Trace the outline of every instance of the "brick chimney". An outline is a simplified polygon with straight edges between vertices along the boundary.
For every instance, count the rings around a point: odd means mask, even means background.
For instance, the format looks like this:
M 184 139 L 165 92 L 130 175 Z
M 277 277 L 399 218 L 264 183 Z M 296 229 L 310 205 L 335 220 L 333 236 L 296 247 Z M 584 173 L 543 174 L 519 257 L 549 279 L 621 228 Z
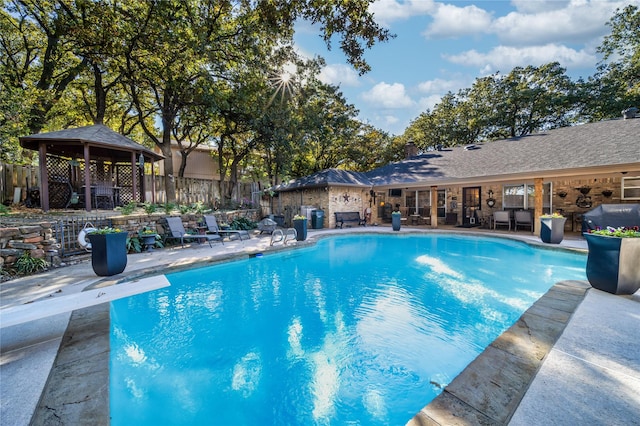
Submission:
M 405 159 L 407 159 L 418 155 L 418 149 L 416 145 L 412 142 L 408 142 L 405 146 Z

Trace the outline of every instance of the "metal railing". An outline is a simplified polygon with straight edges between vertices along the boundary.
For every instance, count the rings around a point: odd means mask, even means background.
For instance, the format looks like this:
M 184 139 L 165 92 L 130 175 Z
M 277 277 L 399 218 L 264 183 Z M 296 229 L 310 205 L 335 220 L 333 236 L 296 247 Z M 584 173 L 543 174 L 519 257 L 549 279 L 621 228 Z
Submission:
M 59 255 L 63 257 L 75 255 L 81 253 L 86 253 L 85 249 L 78 244 L 78 236 L 81 230 L 87 226 L 95 228 L 109 227 L 113 225 L 111 218 L 104 216 L 75 216 L 56 220 L 52 227 L 54 233 L 53 237 L 57 240 L 60 245 Z

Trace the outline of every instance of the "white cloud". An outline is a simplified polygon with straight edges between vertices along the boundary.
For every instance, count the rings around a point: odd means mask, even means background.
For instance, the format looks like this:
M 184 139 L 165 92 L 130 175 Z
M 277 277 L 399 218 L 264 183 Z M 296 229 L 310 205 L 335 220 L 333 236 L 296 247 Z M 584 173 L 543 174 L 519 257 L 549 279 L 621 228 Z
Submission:
M 385 117 L 384 115 L 384 121 L 389 125 L 393 125 L 399 122 L 401 120 L 395 116 L 390 115 L 386 115 Z
M 533 13 L 561 9 L 570 4 L 570 0 L 534 0 L 536 1 L 528 0 L 511 0 L 511 4 L 520 12 L 525 13 Z
M 371 90 L 362 93 L 362 99 L 369 103 L 379 105 L 385 108 L 396 109 L 412 107 L 415 104 L 407 94 L 403 84 L 399 83 L 388 84 L 384 82 L 376 84 Z
M 326 66 L 322 69 L 318 78 L 322 82 L 326 84 L 355 87 L 360 85 L 358 73 L 351 67 L 343 64 L 332 64 Z
M 489 53 L 481 53 L 475 50 L 471 50 L 457 55 L 444 55 L 447 60 L 460 65 L 477 67 L 484 75 L 499 71 L 506 73 L 510 72 L 512 68 L 519 66 L 524 67 L 529 65 L 537 66 L 556 61 L 566 68 L 579 68 L 591 66 L 598 61 L 594 56 L 583 51 L 578 51 L 562 45 L 552 44 L 541 46 L 536 46 L 521 48 L 502 46 L 495 47 Z
M 434 94 L 427 97 L 420 98 L 418 102 L 419 107 L 419 111 L 418 116 L 421 111 L 422 113 L 428 109 L 432 111 L 436 104 L 441 103 L 442 96 L 445 94 L 443 93 L 439 94 Z
M 461 8 L 456 6 L 442 4 L 433 15 L 433 21 L 423 33 L 428 38 L 445 38 L 450 37 L 454 38 L 471 34 L 479 34 L 487 31 L 490 27 L 492 20 L 492 15 L 488 12 L 474 5 L 465 6 Z
M 375 20 L 381 25 L 389 27 L 391 22 L 395 21 L 408 19 L 414 16 L 419 16 L 431 13 L 435 9 L 435 4 L 433 0 L 408 0 L 401 2 L 394 0 L 379 0 L 370 5 L 369 11 L 374 14 Z
M 503 17 L 496 19 L 491 26 L 491 30 L 504 44 L 521 46 L 528 45 L 540 45 L 551 43 L 587 42 L 595 37 L 600 37 L 608 33 L 609 29 L 604 24 L 613 14 L 617 7 L 623 7 L 624 2 L 591 1 L 573 1 L 569 3 L 561 2 L 566 8 L 535 9 L 535 13 L 529 13 L 513 12 Z
M 420 92 L 430 94 L 442 94 L 450 91 L 455 92 L 462 87 L 464 87 L 464 83 L 454 80 L 435 79 L 433 80 L 425 81 L 419 84 L 418 88 Z

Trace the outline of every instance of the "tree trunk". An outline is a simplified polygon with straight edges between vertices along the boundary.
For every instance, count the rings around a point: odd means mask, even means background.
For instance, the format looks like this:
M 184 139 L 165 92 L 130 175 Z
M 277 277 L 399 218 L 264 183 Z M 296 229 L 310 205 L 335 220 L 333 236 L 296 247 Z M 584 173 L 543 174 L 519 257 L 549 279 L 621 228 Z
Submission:
M 101 71 L 98 64 L 92 62 L 92 66 L 94 75 L 94 88 L 96 100 L 96 111 L 94 119 L 95 124 L 103 124 L 106 111 L 106 92 L 103 86 L 102 72 Z
M 166 200 L 167 203 L 176 203 L 175 179 L 173 167 L 171 144 L 171 130 L 169 126 L 165 124 L 163 127 L 163 140 L 160 146 L 164 159 L 165 184 Z

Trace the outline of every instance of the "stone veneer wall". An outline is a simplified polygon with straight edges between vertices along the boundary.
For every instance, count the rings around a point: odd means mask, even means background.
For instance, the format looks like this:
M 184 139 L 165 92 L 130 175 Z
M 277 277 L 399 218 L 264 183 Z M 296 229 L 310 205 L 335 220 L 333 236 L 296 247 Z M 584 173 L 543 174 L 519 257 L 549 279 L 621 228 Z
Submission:
M 359 212 L 364 219 L 364 209 L 369 206 L 369 189 L 356 187 L 342 186 L 332 186 L 328 188 L 325 187 L 306 189 L 302 191 L 290 191 L 280 193 L 278 199 L 274 201 L 274 214 L 284 216 L 285 226 L 291 226 L 291 221 L 293 216 L 300 213 L 301 206 L 311 206 L 324 211 L 324 218 L 323 227 L 328 228 L 335 228 L 335 212 Z
M 45 258 L 49 255 L 48 261 L 60 265 L 60 258 L 51 254 L 60 248 L 59 244 L 53 236 L 52 222 L 44 222 L 37 223 L 32 223 L 21 225 L 0 228 L 0 268 L 14 263 L 27 252 L 34 258 Z

